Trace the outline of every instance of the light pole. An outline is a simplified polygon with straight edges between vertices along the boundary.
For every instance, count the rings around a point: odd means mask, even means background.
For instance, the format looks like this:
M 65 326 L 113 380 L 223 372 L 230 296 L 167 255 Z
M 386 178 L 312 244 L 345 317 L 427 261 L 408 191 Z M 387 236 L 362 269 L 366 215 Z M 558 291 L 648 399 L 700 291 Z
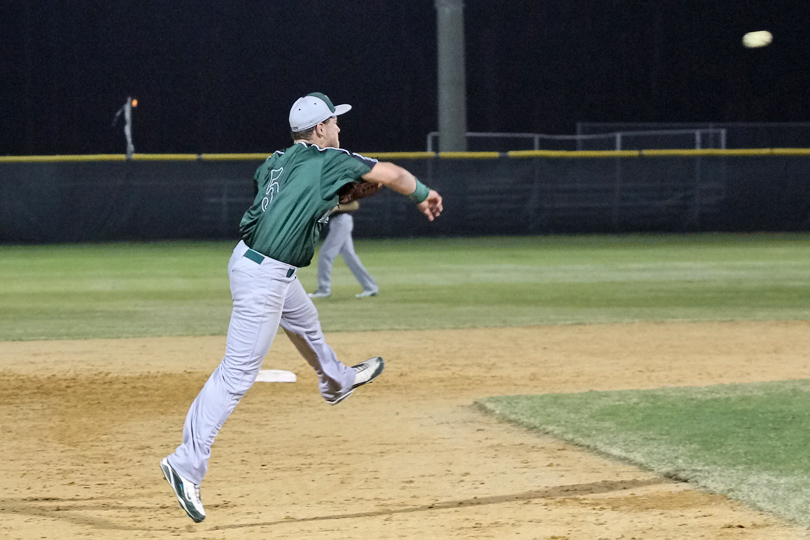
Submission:
M 466 111 L 465 50 L 464 39 L 464 7 L 463 0 L 435 0 L 435 7 L 437 14 L 438 89 L 439 151 L 467 151 L 465 134 L 467 130 Z

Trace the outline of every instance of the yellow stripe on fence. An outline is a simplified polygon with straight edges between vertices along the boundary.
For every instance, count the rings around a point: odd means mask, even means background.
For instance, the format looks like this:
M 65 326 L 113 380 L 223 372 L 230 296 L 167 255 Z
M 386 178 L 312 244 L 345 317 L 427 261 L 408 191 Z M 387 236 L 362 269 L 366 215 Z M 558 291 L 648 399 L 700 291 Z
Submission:
M 131 160 L 140 161 L 195 161 L 199 159 L 198 154 L 140 154 L 134 153 Z
M 511 151 L 507 153 L 510 158 L 531 158 L 535 157 L 556 158 L 600 158 L 623 157 L 639 157 L 639 150 L 613 151 L 562 151 L 540 150 L 528 150 L 526 151 Z
M 370 153 L 363 152 L 359 152 L 361 155 L 375 159 L 382 160 L 407 159 L 431 159 L 436 157 L 436 153 L 432 152 L 368 152 Z
M 271 153 L 247 153 L 229 154 L 217 153 L 201 154 L 200 159 L 204 161 L 242 161 L 259 160 L 263 161 L 273 154 Z
M 126 161 L 126 155 L 122 154 L 99 154 L 95 155 L 61 155 L 39 156 L 0 156 L 0 162 L 13 163 L 44 162 L 84 162 L 107 161 Z
M 498 152 L 455 152 L 446 151 L 437 153 L 438 157 L 448 159 L 496 159 L 502 155 Z
M 773 155 L 773 149 L 764 148 L 762 149 L 705 149 L 683 150 L 670 149 L 642 150 L 642 156 L 651 157 L 684 156 L 684 157 L 697 156 L 723 156 L 727 157 L 736 156 L 754 156 Z
M 677 149 L 634 150 L 614 151 L 573 151 L 527 150 L 503 152 L 400 152 L 361 153 L 361 155 L 381 160 L 434 159 L 495 159 L 503 157 L 516 158 L 555 158 L 559 159 L 600 158 L 670 157 L 675 156 L 691 157 L 696 156 L 716 156 L 723 157 L 746 156 L 810 156 L 810 148 L 756 148 L 752 149 L 695 149 L 691 150 Z M 267 153 L 237 153 L 229 154 L 221 153 L 199 154 L 133 154 L 130 160 L 139 161 L 263 161 L 273 153 Z M 8 156 L 0 156 L 0 163 L 84 162 L 110 162 L 127 161 L 127 156 L 123 154 L 97 154 L 93 155 Z
M 773 151 L 774 155 L 810 155 L 810 148 L 774 148 Z

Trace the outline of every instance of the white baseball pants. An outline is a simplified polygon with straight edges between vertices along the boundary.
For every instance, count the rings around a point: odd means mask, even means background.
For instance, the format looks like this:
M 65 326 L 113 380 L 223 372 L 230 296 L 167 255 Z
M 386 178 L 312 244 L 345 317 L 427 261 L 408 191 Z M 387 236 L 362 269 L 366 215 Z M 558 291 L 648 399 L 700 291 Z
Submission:
M 355 377 L 355 371 L 338 360 L 335 353 L 325 341 L 316 309 L 296 276 L 297 268 L 258 254 L 240 242 L 233 251 L 228 267 L 233 304 L 224 358 L 212 374 L 192 404 L 186 418 L 183 431 L 183 442 L 167 460 L 178 473 L 196 484 L 201 482 L 207 471 L 210 449 L 219 430 L 244 395 L 253 384 L 280 325 L 302 355 L 318 374 L 320 392 L 325 399 L 333 399 L 351 390 Z
M 378 289 L 377 284 L 364 267 L 355 252 L 352 238 L 353 218 L 348 212 L 329 217 L 329 230 L 320 251 L 318 265 L 318 290 L 324 292 L 331 292 L 331 277 L 334 260 L 340 254 L 355 277 L 365 291 Z

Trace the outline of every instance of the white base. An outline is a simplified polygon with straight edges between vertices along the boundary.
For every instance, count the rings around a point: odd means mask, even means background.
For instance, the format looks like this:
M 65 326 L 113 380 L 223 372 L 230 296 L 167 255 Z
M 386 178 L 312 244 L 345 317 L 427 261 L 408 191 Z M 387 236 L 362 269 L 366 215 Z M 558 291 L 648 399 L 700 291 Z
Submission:
M 256 379 L 256 382 L 282 382 L 289 383 L 296 382 L 297 378 L 294 372 L 282 370 L 260 370 Z

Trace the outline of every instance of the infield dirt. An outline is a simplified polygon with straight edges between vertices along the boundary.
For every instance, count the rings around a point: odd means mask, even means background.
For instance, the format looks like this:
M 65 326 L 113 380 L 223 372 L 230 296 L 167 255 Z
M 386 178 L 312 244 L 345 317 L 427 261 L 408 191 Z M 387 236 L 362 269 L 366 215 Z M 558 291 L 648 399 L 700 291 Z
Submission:
M 225 337 L 19 342 L 0 342 L 0 475 L 0 539 L 106 538 L 450 539 L 483 538 L 568 539 L 807 539 L 807 530 L 737 503 L 490 417 L 473 405 L 474 399 L 496 395 L 684 386 L 810 378 L 810 322 L 738 322 L 730 323 L 653 323 L 401 332 L 337 333 L 327 337 L 346 364 L 381 354 L 388 366 L 381 378 L 334 408 L 319 398 L 314 374 L 284 336 L 279 334 L 263 368 L 295 371 L 297 384 L 255 384 L 218 436 L 201 494 L 209 517 L 194 525 L 179 508 L 157 465 L 181 440 L 183 419 L 191 402 L 223 354 Z

